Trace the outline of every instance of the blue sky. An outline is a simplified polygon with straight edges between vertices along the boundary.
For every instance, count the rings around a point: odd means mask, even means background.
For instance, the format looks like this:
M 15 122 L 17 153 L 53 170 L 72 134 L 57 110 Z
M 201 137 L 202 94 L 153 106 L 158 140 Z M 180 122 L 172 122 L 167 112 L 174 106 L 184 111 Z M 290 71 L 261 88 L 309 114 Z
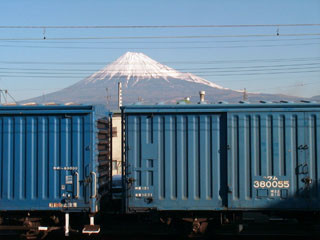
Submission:
M 272 27 L 196 28 L 114 29 L 23 29 L 0 28 L 0 89 L 7 89 L 17 101 L 55 91 L 66 87 L 82 79 L 128 51 L 142 52 L 154 59 L 169 66 L 185 72 L 191 72 L 215 83 L 233 89 L 246 89 L 253 92 L 281 93 L 306 97 L 320 94 L 320 26 L 300 27 Z M 168 0 L 155 1 L 151 0 L 83 1 L 79 0 L 57 1 L 25 1 L 11 0 L 0 2 L 0 26 L 95 26 L 108 25 L 112 26 L 135 25 L 189 25 L 294 24 L 320 24 L 320 1 L 316 0 L 301 1 L 297 0 L 241 0 L 228 1 L 200 0 Z M 79 38 L 120 37 L 145 37 L 166 36 L 170 38 L 152 39 L 148 38 L 134 39 L 92 39 L 80 40 Z M 178 36 L 193 36 L 193 38 L 174 38 Z M 51 40 L 55 38 L 66 38 L 63 40 Z M 273 36 L 279 30 L 279 36 Z M 298 33 L 298 36 L 287 36 Z M 45 35 L 47 40 L 41 40 Z M 198 36 L 212 36 L 206 38 Z

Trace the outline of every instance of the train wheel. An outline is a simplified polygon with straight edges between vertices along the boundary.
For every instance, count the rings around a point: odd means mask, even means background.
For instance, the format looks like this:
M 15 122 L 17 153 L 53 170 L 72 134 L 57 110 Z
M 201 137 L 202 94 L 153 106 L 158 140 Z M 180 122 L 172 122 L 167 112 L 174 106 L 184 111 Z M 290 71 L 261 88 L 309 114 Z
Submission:
M 34 240 L 41 239 L 40 232 L 37 230 L 31 230 L 31 229 L 25 233 L 20 236 L 23 238 L 29 240 Z
M 169 226 L 172 222 L 172 218 L 168 217 L 161 217 L 160 220 L 160 222 Z
M 208 224 L 208 222 L 202 222 L 200 226 L 199 232 L 202 234 L 205 234 L 207 230 Z

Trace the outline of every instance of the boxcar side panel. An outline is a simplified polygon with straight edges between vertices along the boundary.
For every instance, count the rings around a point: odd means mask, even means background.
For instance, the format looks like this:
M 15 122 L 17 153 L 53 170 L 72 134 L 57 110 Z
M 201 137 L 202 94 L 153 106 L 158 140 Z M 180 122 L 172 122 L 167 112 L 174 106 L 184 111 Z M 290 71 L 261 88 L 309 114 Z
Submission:
M 126 150 L 127 181 L 131 178 L 131 183 L 127 185 L 128 193 L 128 211 L 156 208 L 159 210 L 206 210 L 223 209 L 225 200 L 221 194 L 221 189 L 225 189 L 226 181 L 220 173 L 222 171 L 226 171 L 224 165 L 221 165 L 221 158 L 223 154 L 223 137 L 222 132 L 225 127 L 222 114 L 141 114 L 126 114 Z
M 312 113 L 284 111 L 282 112 L 266 112 L 228 113 L 228 144 L 230 148 L 228 152 L 228 185 L 229 189 L 228 200 L 228 208 L 233 209 L 320 209 L 318 182 L 319 149 L 319 113 Z
M 87 210 L 96 211 L 95 203 L 89 204 L 93 201 L 90 197 L 94 191 L 92 182 L 90 172 L 98 171 L 94 161 L 99 161 L 93 156 L 96 156 L 95 142 L 96 134 L 92 107 L 69 107 L 61 107 L 61 111 L 54 108 L 37 107 L 27 108 L 12 109 L 4 108 L 0 110 L 0 210 L 55 210 L 68 209 L 68 211 L 78 211 Z

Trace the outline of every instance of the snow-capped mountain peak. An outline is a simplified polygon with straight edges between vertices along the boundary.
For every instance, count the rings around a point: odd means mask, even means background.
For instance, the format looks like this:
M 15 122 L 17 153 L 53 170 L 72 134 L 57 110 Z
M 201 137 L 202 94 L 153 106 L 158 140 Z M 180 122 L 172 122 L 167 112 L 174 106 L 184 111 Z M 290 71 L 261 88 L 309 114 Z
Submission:
M 179 77 L 180 73 L 173 69 L 159 63 L 142 53 L 132 52 L 127 52 L 112 63 L 103 68 L 89 77 L 87 80 L 91 82 L 94 82 L 105 79 L 110 79 L 114 77 L 124 77 L 128 80 L 131 78 L 139 79 L 162 78 L 166 78 L 171 77 L 175 78 Z
M 134 52 L 127 52 L 115 61 L 85 79 L 86 83 L 94 83 L 102 80 L 106 81 L 110 80 L 114 78 L 119 78 L 126 79 L 126 85 L 130 85 L 133 86 L 142 80 L 157 79 L 162 79 L 170 83 L 170 79 L 179 79 L 184 80 L 190 82 L 201 83 L 215 88 L 224 89 L 224 88 L 218 85 L 189 73 L 185 73 L 179 72 L 174 69 L 160 63 L 154 60 L 142 53 Z

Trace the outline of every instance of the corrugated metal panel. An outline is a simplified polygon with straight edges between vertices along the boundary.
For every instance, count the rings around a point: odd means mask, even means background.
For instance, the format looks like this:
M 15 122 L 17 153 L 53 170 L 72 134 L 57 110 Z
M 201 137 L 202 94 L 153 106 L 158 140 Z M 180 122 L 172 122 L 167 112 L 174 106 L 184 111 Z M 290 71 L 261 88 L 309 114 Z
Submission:
M 308 207 L 315 207 L 320 208 L 320 112 L 315 112 L 311 113 L 305 113 L 305 126 L 306 124 L 305 133 L 305 164 L 307 164 L 304 174 L 302 177 L 302 179 L 310 178 L 311 184 L 304 182 L 304 189 L 306 189 L 305 193 L 307 194 L 307 198 L 311 200 L 312 205 Z
M 74 210 L 84 208 L 96 211 L 95 201 L 89 198 L 93 190 L 92 185 L 83 180 L 90 178 L 90 171 L 98 171 L 95 144 L 96 134 L 93 109 L 88 107 L 32 107 L 20 107 L 13 108 L 0 108 L 0 210 L 60 210 L 63 206 Z
M 127 115 L 126 120 L 126 139 L 127 179 L 133 179 L 133 184 L 129 186 L 128 197 L 128 210 L 136 208 L 156 208 L 160 210 L 182 210 L 191 209 L 198 210 L 223 208 L 223 203 L 219 193 L 221 187 L 226 182 L 220 174 L 224 166 L 220 166 L 220 149 L 223 139 L 221 133 L 223 126 L 222 116 L 219 114 L 175 114 L 161 115 L 154 114 L 152 115 Z
M 319 146 L 319 113 L 310 113 L 285 111 L 281 113 L 265 113 L 261 112 L 249 113 L 228 113 L 228 144 L 231 148 L 228 152 L 228 185 L 229 189 L 228 200 L 228 207 L 234 209 L 279 208 L 288 209 L 319 208 L 319 190 L 318 186 L 319 160 L 318 150 Z M 306 183 L 309 177 L 312 182 Z
M 132 210 L 136 208 L 157 208 L 161 210 L 213 210 L 227 208 L 232 210 L 279 209 L 299 209 L 320 210 L 320 204 L 320 165 L 319 161 L 320 137 L 320 121 L 319 104 L 291 104 L 236 105 L 218 106 L 214 105 L 184 106 L 140 106 L 126 107 L 122 109 L 125 116 L 126 174 L 127 180 L 133 180 L 132 184 L 128 184 L 128 195 L 127 210 Z

